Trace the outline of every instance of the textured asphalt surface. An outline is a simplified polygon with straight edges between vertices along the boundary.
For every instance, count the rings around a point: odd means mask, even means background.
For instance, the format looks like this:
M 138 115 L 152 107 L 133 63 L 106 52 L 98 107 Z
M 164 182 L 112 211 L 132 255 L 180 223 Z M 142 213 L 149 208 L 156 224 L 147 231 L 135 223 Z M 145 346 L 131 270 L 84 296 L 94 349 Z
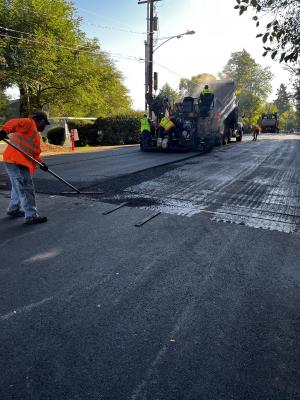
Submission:
M 115 174 L 86 179 L 85 187 L 105 188 L 103 198 L 53 196 L 49 180 L 43 182 L 43 174 L 36 178 L 37 185 L 44 194 L 38 194 L 39 211 L 49 217 L 49 223 L 33 227 L 24 226 L 21 220 L 9 220 L 5 215 L 8 191 L 0 190 L 0 206 L 3 211 L 0 221 L 0 400 L 84 400 L 139 400 L 242 400 L 300 400 L 300 261 L 299 236 L 296 229 L 285 231 L 279 223 L 255 225 L 253 221 L 255 207 L 273 217 L 275 199 L 268 190 L 277 187 L 281 215 L 285 204 L 289 203 L 289 226 L 298 224 L 296 211 L 299 206 L 299 139 L 290 137 L 282 139 L 269 137 L 256 143 L 233 144 L 196 158 L 144 171 L 142 160 L 135 161 L 136 152 L 129 156 L 130 172 L 126 172 L 126 161 L 111 166 Z M 249 211 L 249 219 L 229 219 L 229 206 L 243 195 Z M 70 176 L 72 183 L 84 182 L 83 176 L 71 177 L 72 163 L 69 157 L 60 157 L 63 166 L 53 165 L 57 172 Z M 257 195 L 261 199 L 255 202 L 254 164 L 264 172 L 264 180 L 259 175 Z M 224 221 L 215 218 L 220 197 L 226 201 Z M 171 199 L 179 201 L 168 210 L 162 199 L 166 184 Z M 203 179 L 202 171 L 206 171 L 207 178 L 206 197 L 194 181 Z M 163 212 L 140 228 L 134 225 L 159 209 Z M 108 215 L 102 214 L 125 199 L 129 204 Z M 149 154 L 145 164 L 154 163 L 156 155 Z M 284 183 L 293 187 L 293 203 Z M 142 206 L 134 206 L 131 200 L 139 197 Z M 104 160 L 98 160 L 98 169 L 105 169 Z M 57 164 L 56 158 L 51 158 L 48 164 Z M 195 196 L 199 189 L 199 203 Z M 5 190 L 5 179 L 0 180 Z

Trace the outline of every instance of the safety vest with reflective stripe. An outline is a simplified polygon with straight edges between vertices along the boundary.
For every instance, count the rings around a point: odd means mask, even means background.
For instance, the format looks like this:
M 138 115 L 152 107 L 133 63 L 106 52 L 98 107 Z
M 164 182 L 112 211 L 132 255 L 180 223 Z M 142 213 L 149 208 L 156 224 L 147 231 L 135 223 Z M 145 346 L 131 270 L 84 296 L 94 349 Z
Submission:
M 35 122 L 31 119 L 27 118 L 21 118 L 19 119 L 13 119 L 7 122 L 2 128 L 4 130 L 8 133 L 9 138 L 12 144 L 13 144 L 18 148 L 39 161 L 41 161 L 39 156 L 41 152 L 40 145 L 40 137 L 38 132 L 36 126 Z M 34 173 L 36 167 L 35 163 L 19 152 L 15 149 L 8 145 L 3 155 L 3 160 L 8 163 L 13 163 L 23 165 L 29 168 L 30 172 Z
M 160 122 L 159 126 L 163 127 L 166 130 L 164 131 L 168 131 L 174 127 L 175 125 L 168 117 L 164 117 Z
M 145 131 L 149 131 L 150 133 L 150 128 L 151 130 L 149 120 L 147 117 L 143 117 L 145 118 L 142 118 L 140 122 L 141 122 L 141 132 Z
M 203 95 L 208 94 L 213 94 L 212 90 L 210 89 L 203 89 L 201 93 L 201 94 L 205 94 Z

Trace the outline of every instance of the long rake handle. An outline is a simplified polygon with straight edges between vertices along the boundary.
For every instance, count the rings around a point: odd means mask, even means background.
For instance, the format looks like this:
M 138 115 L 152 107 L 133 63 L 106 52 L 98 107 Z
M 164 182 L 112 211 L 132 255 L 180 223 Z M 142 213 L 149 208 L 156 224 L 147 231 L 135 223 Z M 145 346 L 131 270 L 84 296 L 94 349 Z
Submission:
M 35 163 L 41 167 L 43 167 L 43 164 L 16 146 L 6 139 L 3 139 L 4 142 L 15 149 L 16 150 Z M 61 177 L 51 170 L 49 168 L 47 172 L 48 172 L 53 176 L 71 188 L 78 193 L 81 194 L 81 192 L 75 187 L 66 181 Z

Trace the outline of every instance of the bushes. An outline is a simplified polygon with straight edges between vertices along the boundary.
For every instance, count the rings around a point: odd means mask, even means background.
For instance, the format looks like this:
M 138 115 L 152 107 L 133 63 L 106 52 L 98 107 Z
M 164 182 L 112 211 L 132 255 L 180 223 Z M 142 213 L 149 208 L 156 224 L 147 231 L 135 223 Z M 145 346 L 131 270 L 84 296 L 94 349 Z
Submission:
M 82 147 L 87 145 L 91 146 L 108 145 L 123 145 L 136 144 L 139 142 L 140 122 L 143 113 L 137 112 L 130 115 L 107 118 L 98 118 L 95 122 L 84 120 L 72 120 L 68 121 L 69 130 L 73 129 L 77 129 L 79 138 L 79 141 L 74 142 L 76 147 Z M 50 144 L 61 145 L 65 142 L 65 133 L 63 127 L 55 127 L 50 129 L 47 135 Z
M 135 144 L 139 142 L 140 120 L 139 116 L 119 116 L 121 117 L 105 118 L 99 118 L 95 123 L 99 131 L 102 131 L 103 137 L 101 144 L 104 145 L 122 145 Z
M 62 146 L 64 144 L 65 138 L 65 129 L 62 127 L 57 126 L 59 127 L 50 128 L 47 134 L 48 141 L 49 143 L 54 145 L 58 145 Z

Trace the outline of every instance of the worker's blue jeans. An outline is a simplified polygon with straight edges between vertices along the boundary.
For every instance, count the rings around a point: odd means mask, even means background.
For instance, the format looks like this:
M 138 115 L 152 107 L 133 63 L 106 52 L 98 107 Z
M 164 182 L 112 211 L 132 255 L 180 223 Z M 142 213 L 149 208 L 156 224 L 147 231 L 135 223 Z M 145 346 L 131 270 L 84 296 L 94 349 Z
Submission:
M 150 145 L 151 133 L 148 131 L 143 131 L 141 134 L 141 140 L 143 144 L 143 146 L 148 146 Z
M 30 218 L 37 215 L 37 209 L 35 199 L 35 192 L 33 183 L 31 175 L 28 167 L 17 164 L 11 163 L 5 163 L 5 167 L 9 177 L 11 184 L 11 199 L 7 211 L 16 211 L 20 209 L 24 210 L 25 214 L 25 218 Z

